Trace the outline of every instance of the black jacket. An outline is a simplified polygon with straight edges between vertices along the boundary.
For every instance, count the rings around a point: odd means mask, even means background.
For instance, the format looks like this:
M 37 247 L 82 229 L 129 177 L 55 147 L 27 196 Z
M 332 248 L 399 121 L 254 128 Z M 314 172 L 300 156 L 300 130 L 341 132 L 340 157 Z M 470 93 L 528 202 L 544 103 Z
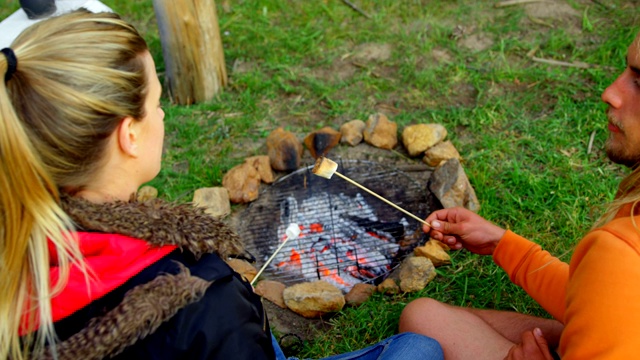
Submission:
M 117 289 L 67 318 L 56 323 L 55 327 L 60 340 L 65 340 L 85 327 L 91 318 L 103 315 L 106 310 L 112 309 L 121 302 L 125 293 L 136 286 L 149 282 L 161 274 L 178 274 L 181 270 L 178 263 L 185 265 L 190 271 L 191 275 L 213 282 L 200 300 L 181 309 L 153 333 L 125 349 L 116 359 L 248 359 L 255 360 L 275 358 L 271 341 L 268 321 L 259 296 L 254 293 L 249 283 L 245 281 L 215 254 L 204 255 L 200 260 L 196 260 L 192 254 L 176 250 L 169 255 L 149 267 Z
M 58 358 L 87 360 L 107 358 L 128 359 L 244 359 L 256 360 L 275 358 L 268 321 L 259 296 L 253 292 L 251 285 L 230 268 L 221 258 L 241 254 L 243 250 L 239 237 L 224 224 L 189 206 L 169 204 L 158 200 L 146 203 L 122 202 L 107 204 L 93 204 L 75 198 L 64 198 L 63 207 L 82 231 L 97 232 L 107 234 L 119 234 L 147 241 L 150 246 L 177 245 L 177 249 L 145 268 L 118 287 L 54 324 L 59 340 L 55 350 Z M 45 357 L 52 358 L 53 347 L 49 347 Z

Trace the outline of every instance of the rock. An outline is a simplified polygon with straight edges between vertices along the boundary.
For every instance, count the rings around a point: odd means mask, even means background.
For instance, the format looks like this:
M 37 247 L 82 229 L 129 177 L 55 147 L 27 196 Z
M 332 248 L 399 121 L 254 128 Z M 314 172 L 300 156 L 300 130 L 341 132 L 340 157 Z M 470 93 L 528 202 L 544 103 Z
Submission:
M 414 248 L 414 254 L 417 256 L 422 256 L 428 258 L 436 268 L 442 265 L 446 265 L 451 263 L 451 259 L 449 254 L 443 248 L 440 244 L 444 244 L 442 242 L 435 240 L 430 240 L 423 246 Z
M 325 156 L 331 148 L 337 145 L 340 141 L 341 133 L 329 127 L 325 127 L 321 129 L 313 132 L 306 136 L 304 140 L 304 143 L 306 147 L 310 152 L 313 158 L 316 159 L 321 156 Z
M 351 146 L 355 146 L 361 143 L 363 139 L 363 132 L 365 128 L 365 123 L 361 120 L 353 120 L 344 124 L 340 127 L 341 139 L 341 143 L 346 143 Z
M 392 279 L 391 278 L 387 278 L 381 283 L 377 286 L 376 290 L 381 293 L 388 294 L 395 294 L 399 293 L 400 289 L 396 282 Z
M 270 160 L 269 156 L 263 155 L 259 156 L 255 156 L 244 159 L 246 160 L 244 161 L 250 164 L 258 171 L 261 181 L 265 183 L 270 184 L 275 181 L 275 177 L 273 171 L 271 167 Z
M 266 142 L 268 154 L 272 168 L 279 171 L 293 171 L 299 168 L 303 149 L 302 145 L 294 134 L 279 127 L 268 136 Z
M 400 267 L 399 275 L 400 281 L 400 289 L 404 292 L 414 292 L 422 290 L 429 282 L 435 278 L 436 274 L 434 265 L 428 258 L 411 256 L 406 258 L 403 261 Z
M 158 190 L 156 188 L 147 185 L 142 187 L 137 191 L 137 195 L 136 196 L 138 202 L 144 202 L 153 199 L 157 198 L 158 194 Z
M 365 128 L 363 134 L 365 142 L 373 146 L 384 149 L 393 149 L 396 145 L 398 140 L 397 137 L 397 124 L 388 120 L 388 118 L 383 114 L 379 113 L 370 116 L 365 125 Z
M 442 161 L 447 160 L 454 158 L 460 160 L 460 154 L 454 146 L 450 141 L 445 141 L 439 143 L 432 147 L 427 150 L 423 158 L 423 162 L 430 166 L 435 167 L 439 165 Z
M 350 291 L 344 296 L 345 298 L 346 304 L 353 306 L 358 306 L 362 304 L 368 300 L 372 295 L 376 288 L 376 286 L 369 284 L 360 283 L 354 285 Z
M 444 251 L 449 252 L 451 250 L 449 246 L 446 244 L 440 241 L 434 240 L 430 238 L 429 241 L 433 240 L 435 243 L 436 244 L 441 247 Z
M 308 318 L 314 318 L 319 317 L 330 312 L 335 312 L 341 310 L 345 304 L 345 300 L 341 290 L 325 281 L 320 281 L 300 283 L 287 288 L 283 292 L 284 301 L 288 308 L 296 313 Z
M 205 212 L 217 218 L 222 218 L 230 214 L 231 210 L 230 205 L 229 193 L 227 189 L 223 187 L 212 187 L 208 188 L 202 188 L 198 189 L 194 192 L 193 203 L 196 206 L 204 208 Z
M 474 190 L 471 185 L 458 159 L 453 158 L 442 163 L 435 169 L 430 178 L 428 184 L 429 188 L 440 201 L 444 208 L 448 208 L 457 206 L 461 206 L 475 212 L 479 210 L 480 206 Z
M 231 259 L 226 262 L 232 269 L 243 277 L 249 282 L 253 280 L 257 273 L 256 268 L 246 261 L 239 259 Z
M 282 283 L 276 281 L 266 280 L 262 280 L 258 282 L 255 288 L 255 293 L 270 301 L 281 308 L 285 309 L 287 308 L 283 297 L 283 292 L 286 286 Z
M 228 191 L 230 201 L 234 203 L 248 203 L 258 198 L 260 182 L 260 176 L 257 170 L 252 165 L 245 162 L 245 163 L 236 166 L 224 175 L 222 184 Z
M 446 138 L 447 134 L 447 130 L 441 124 L 417 124 L 408 126 L 403 130 L 402 137 L 402 141 L 410 156 L 415 156 L 419 155 L 440 142 Z

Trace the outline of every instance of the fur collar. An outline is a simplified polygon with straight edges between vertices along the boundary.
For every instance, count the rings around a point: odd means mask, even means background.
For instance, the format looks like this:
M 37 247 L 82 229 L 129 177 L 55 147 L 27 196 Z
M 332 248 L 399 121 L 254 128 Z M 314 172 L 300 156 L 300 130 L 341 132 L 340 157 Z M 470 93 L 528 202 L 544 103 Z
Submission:
M 203 209 L 184 204 L 176 204 L 156 199 L 140 202 L 135 200 L 96 204 L 77 197 L 63 196 L 60 201 L 63 209 L 72 219 L 80 230 L 122 234 L 144 240 L 155 245 L 175 245 L 187 249 L 197 256 L 207 253 L 215 253 L 225 260 L 231 257 L 252 258 L 246 253 L 239 237 L 230 227 L 221 221 L 205 213 Z
M 56 359 L 51 352 L 55 352 L 58 360 L 96 360 L 116 356 L 129 346 L 151 334 L 165 321 L 171 318 L 182 308 L 201 299 L 211 283 L 195 276 L 191 276 L 187 268 L 182 267 L 182 271 L 175 275 L 161 275 L 148 283 L 136 287 L 127 292 L 122 302 L 103 316 L 91 319 L 87 327 L 66 340 L 47 350 L 44 359 Z

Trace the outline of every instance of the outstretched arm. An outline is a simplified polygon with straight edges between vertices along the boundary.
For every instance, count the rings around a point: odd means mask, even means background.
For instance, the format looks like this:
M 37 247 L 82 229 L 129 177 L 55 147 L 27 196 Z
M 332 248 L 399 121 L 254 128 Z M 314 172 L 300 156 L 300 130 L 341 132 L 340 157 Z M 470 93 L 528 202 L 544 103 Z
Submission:
M 424 226 L 424 231 L 429 233 L 432 238 L 443 242 L 453 249 L 459 249 L 464 248 L 474 253 L 484 255 L 492 255 L 500 240 L 504 234 L 505 230 L 495 225 L 476 214 L 464 208 L 456 207 L 432 212 L 426 220 L 432 227 Z

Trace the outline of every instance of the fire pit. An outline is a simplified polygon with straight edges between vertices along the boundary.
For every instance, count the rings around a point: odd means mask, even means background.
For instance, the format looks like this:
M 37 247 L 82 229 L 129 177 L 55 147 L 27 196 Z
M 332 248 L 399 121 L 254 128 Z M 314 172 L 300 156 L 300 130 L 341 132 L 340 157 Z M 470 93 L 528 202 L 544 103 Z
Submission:
M 339 178 L 327 179 L 312 175 L 312 166 L 307 166 L 280 179 L 269 187 L 242 213 L 238 231 L 245 241 L 247 248 L 257 259 L 257 266 L 261 267 L 285 238 L 285 230 L 291 224 L 297 224 L 301 231 L 298 237 L 288 241 L 271 263 L 265 272 L 268 278 L 290 285 L 305 281 L 325 280 L 346 292 L 357 283 L 377 284 L 385 278 L 414 247 L 425 241 L 420 223 L 369 194 Z M 338 171 L 421 218 L 442 207 L 426 187 L 427 179 L 420 183 L 401 171 L 374 162 L 358 160 L 338 160 Z

